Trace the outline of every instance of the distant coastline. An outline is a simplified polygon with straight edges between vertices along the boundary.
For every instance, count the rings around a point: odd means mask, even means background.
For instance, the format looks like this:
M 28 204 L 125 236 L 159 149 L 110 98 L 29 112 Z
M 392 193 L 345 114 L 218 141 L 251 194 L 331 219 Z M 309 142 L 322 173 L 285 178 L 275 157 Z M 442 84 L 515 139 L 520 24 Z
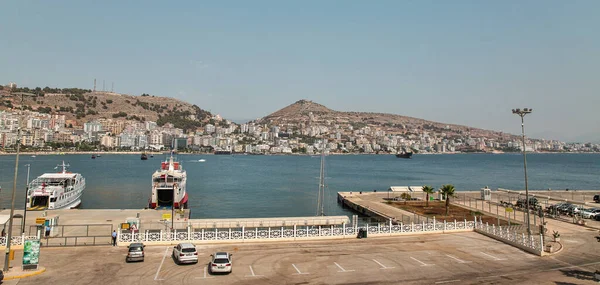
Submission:
M 72 155 L 76 154 L 81 155 L 81 154 L 96 155 L 108 154 L 131 155 L 141 155 L 144 151 L 99 151 L 95 152 L 91 151 L 61 151 L 39 152 L 31 152 L 20 152 L 20 155 L 24 155 L 28 156 L 35 155 L 35 156 L 42 155 L 46 156 L 51 155 Z M 443 153 L 417 153 L 414 155 L 446 155 L 469 154 L 481 155 L 482 154 L 496 155 L 501 154 L 523 154 L 520 152 L 445 152 Z M 253 155 L 276 156 L 318 156 L 321 154 L 306 154 L 296 153 L 288 154 L 278 153 L 270 154 L 272 153 L 263 154 L 241 153 L 233 153 L 230 155 Z M 599 154 L 596 152 L 527 152 L 527 154 Z M 393 153 L 329 153 L 326 155 L 396 155 Z M 177 155 L 214 155 L 214 153 L 202 153 L 178 152 Z M 158 155 L 167 154 L 170 152 L 145 152 L 150 155 Z M 0 156 L 5 156 L 14 155 L 17 153 L 9 152 L 0 152 Z

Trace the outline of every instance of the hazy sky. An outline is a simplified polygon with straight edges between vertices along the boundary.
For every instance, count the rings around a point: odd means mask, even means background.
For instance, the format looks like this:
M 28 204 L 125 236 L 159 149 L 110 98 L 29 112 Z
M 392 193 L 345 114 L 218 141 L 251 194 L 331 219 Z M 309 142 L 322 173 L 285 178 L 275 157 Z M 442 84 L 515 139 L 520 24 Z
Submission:
M 512 108 L 532 107 L 535 112 L 526 117 L 526 134 L 537 138 L 553 138 L 570 141 L 600 141 L 600 16 L 600 1 L 399 1 L 279 1 L 54 1 L 2 1 L 0 8 L 0 83 L 16 82 L 21 86 L 39 86 L 92 88 L 94 77 L 100 90 L 104 79 L 107 91 L 113 83 L 116 92 L 138 95 L 144 93 L 178 98 L 237 121 L 262 117 L 300 99 L 309 99 L 335 110 L 392 113 L 520 134 L 520 119 L 511 113 Z

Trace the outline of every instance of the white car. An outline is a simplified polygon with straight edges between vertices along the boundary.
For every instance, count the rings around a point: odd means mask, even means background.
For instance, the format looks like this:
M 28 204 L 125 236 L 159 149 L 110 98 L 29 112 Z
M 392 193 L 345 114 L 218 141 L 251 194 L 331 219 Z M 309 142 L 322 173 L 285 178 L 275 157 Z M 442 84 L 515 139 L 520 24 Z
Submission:
M 231 273 L 232 271 L 232 254 L 225 252 L 217 252 L 214 254 L 210 256 L 212 256 L 212 260 L 209 266 L 210 272 L 213 273 Z
M 174 247 L 172 255 L 174 259 L 177 264 L 186 263 L 197 263 L 198 261 L 198 253 L 196 249 L 195 245 L 194 245 L 190 243 L 181 243 Z
M 600 209 L 596 208 L 592 208 L 590 209 L 585 209 L 581 210 L 580 214 L 581 214 L 583 218 L 592 219 L 597 215 L 600 214 Z

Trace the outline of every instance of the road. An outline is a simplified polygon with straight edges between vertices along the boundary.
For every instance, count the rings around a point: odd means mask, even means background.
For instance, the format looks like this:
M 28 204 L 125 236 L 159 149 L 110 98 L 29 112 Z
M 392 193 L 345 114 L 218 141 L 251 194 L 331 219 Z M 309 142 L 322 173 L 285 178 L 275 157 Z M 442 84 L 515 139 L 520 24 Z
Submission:
M 233 245 L 198 245 L 200 263 L 190 265 L 176 265 L 171 258 L 172 247 L 156 246 L 146 248 L 146 261 L 137 263 L 125 263 L 126 248 L 109 246 L 54 248 L 43 248 L 40 257 L 40 264 L 46 267 L 47 271 L 39 275 L 19 280 L 9 280 L 3 284 L 161 284 L 356 284 L 567 284 L 598 284 L 592 280 L 594 270 L 600 269 L 600 244 L 594 239 L 595 231 L 570 236 L 562 236 L 565 249 L 557 255 L 548 257 L 537 257 L 474 232 L 465 233 L 373 238 L 350 240 L 291 242 Z M 212 275 L 205 270 L 211 254 L 217 251 L 228 251 L 233 253 L 233 273 L 226 275 Z M 15 261 L 20 261 L 19 252 Z

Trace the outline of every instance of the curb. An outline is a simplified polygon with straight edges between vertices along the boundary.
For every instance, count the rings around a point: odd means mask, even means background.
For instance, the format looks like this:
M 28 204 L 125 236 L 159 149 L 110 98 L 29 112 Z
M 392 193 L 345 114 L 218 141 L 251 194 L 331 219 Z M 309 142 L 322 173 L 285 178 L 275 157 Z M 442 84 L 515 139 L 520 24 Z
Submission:
M 46 271 L 46 268 L 42 268 L 42 269 L 37 271 L 20 275 L 16 276 L 5 276 L 4 280 L 11 280 L 24 278 L 33 276 L 38 275 Z

